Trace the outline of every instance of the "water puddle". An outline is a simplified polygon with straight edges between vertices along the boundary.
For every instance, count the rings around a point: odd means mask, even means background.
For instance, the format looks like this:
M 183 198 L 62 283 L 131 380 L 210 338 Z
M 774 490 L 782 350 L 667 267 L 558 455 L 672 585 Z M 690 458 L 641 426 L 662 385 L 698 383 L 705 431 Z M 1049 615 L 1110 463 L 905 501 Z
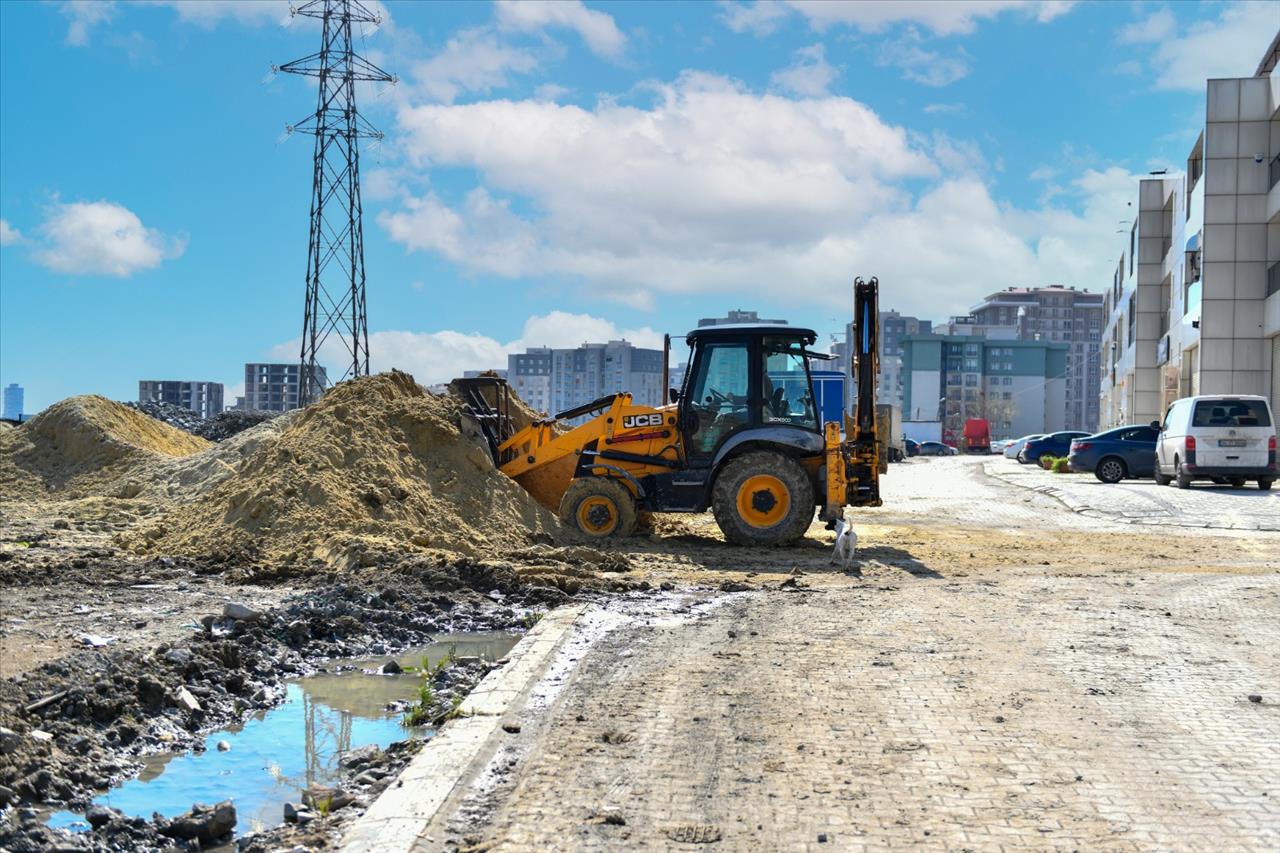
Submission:
M 372 743 L 380 747 L 411 737 L 430 737 L 431 730 L 405 728 L 400 713 L 387 710 L 390 703 L 415 699 L 420 681 L 418 674 L 368 675 L 390 659 L 386 656 L 332 660 L 328 672 L 287 682 L 285 702 L 207 737 L 208 751 L 147 756 L 138 776 L 97 797 L 94 802 L 114 808 L 129 816 L 150 817 L 154 811 L 171 818 L 189 810 L 194 802 L 210 804 L 231 799 L 237 808 L 236 836 L 276 826 L 283 822 L 283 804 L 300 801 L 302 791 L 312 784 L 333 785 L 341 775 L 338 761 L 343 753 Z M 434 644 L 409 650 L 395 658 L 405 668 L 433 664 L 449 655 L 497 660 L 506 654 L 521 637 L 504 631 L 437 636 Z M 46 820 L 50 827 L 82 831 L 89 827 L 80 814 L 59 810 Z M 218 751 L 217 742 L 225 740 L 231 749 Z

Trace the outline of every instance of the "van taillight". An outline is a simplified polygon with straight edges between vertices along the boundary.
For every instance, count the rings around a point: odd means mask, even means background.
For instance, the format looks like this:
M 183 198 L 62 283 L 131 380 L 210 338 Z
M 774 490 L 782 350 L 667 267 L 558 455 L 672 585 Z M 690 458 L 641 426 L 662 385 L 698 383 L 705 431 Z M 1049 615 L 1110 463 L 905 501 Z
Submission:
M 1192 436 L 1187 436 L 1185 440 L 1185 449 L 1188 454 L 1196 452 L 1196 439 Z
M 1275 435 L 1269 437 L 1268 444 L 1268 451 L 1274 453 L 1277 448 L 1277 439 Z
M 1196 461 L 1196 439 L 1192 436 L 1185 436 L 1185 458 L 1183 463 L 1185 467 L 1189 469 L 1194 468 Z

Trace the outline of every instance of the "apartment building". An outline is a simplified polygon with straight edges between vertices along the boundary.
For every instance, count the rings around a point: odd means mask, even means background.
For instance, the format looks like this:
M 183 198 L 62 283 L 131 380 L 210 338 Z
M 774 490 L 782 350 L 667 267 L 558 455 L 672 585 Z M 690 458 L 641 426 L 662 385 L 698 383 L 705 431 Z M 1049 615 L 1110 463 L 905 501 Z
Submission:
M 514 390 L 533 408 L 552 414 L 587 403 L 607 394 L 620 391 L 630 392 L 638 404 L 660 406 L 666 394 L 662 387 L 663 351 L 656 349 L 639 348 L 624 340 L 604 343 L 585 343 L 574 349 L 528 348 L 526 352 L 508 355 L 507 378 Z
M 879 370 L 877 376 L 877 399 L 880 403 L 903 406 L 903 341 L 907 336 L 930 334 L 933 330 L 933 322 L 912 316 L 902 315 L 896 310 L 879 312 Z M 846 327 L 846 352 L 852 351 L 852 324 Z M 848 372 L 847 358 L 842 368 Z
M 180 406 L 194 412 L 203 418 L 209 418 L 222 412 L 224 400 L 223 383 L 198 381 L 152 380 L 139 380 L 138 403 L 156 402 Z
M 299 407 L 300 378 L 302 371 L 298 363 L 280 364 L 258 363 L 245 363 L 245 391 L 243 408 L 252 411 L 288 411 Z M 329 386 L 325 367 L 318 367 L 313 382 L 311 395 L 314 400 Z
M 1139 181 L 1135 219 L 1123 244 L 1107 297 L 1100 396 L 1103 426 L 1158 420 L 1174 398 L 1198 394 L 1259 394 L 1269 396 L 1274 409 L 1280 402 L 1280 79 L 1273 77 L 1279 34 L 1254 77 L 1207 80 L 1204 128 L 1188 156 L 1185 175 L 1155 175 Z
M 7 420 L 17 421 L 22 420 L 24 401 L 24 388 L 16 383 L 11 383 L 3 388 L 2 417 Z
M 1066 429 L 1067 342 L 996 339 L 973 335 L 947 336 L 936 335 L 908 335 L 902 339 L 903 421 L 941 421 L 944 440 L 957 440 L 962 434 L 964 421 L 969 418 L 986 418 L 991 424 L 992 438 L 1007 438 Z
M 1067 344 L 1067 374 L 1064 389 L 1065 429 L 1095 431 L 1101 418 L 1096 384 L 1101 368 L 1101 344 L 1104 321 L 1104 294 L 1060 285 L 1051 285 L 1046 287 L 1010 287 L 990 295 L 972 309 L 969 318 L 974 333 L 990 337 L 1012 337 L 1018 340 Z M 965 325 L 960 318 L 953 318 L 953 325 Z

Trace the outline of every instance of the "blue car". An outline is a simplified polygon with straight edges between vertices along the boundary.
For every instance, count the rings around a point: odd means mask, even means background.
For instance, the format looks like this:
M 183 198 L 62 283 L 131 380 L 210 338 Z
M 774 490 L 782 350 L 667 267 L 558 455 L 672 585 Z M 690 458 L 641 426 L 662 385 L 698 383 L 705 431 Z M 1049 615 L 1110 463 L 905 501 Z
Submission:
M 1129 425 L 1072 441 L 1067 463 L 1072 471 L 1091 472 L 1103 483 L 1115 483 L 1127 478 L 1144 478 L 1153 476 L 1158 431 L 1149 426 Z
M 1039 437 L 1028 441 L 1019 455 L 1018 459 L 1025 464 L 1040 464 L 1042 456 L 1059 457 L 1067 457 L 1072 439 L 1087 437 L 1089 433 L 1078 431 L 1061 431 Z

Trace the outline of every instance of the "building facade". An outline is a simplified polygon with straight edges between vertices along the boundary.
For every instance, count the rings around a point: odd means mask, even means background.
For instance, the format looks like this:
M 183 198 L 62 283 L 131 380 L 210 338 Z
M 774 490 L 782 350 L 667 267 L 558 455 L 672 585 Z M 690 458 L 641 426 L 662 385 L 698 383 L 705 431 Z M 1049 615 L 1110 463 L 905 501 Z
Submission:
M 1201 394 L 1257 394 L 1269 397 L 1273 411 L 1280 405 L 1280 81 L 1272 73 L 1277 52 L 1275 42 L 1254 77 L 1207 80 L 1204 128 L 1188 157 L 1185 175 L 1156 176 L 1138 181 L 1137 216 L 1122 248 L 1106 303 L 1107 317 L 1100 395 L 1104 426 L 1160 420 L 1173 399 Z
M 636 404 L 660 406 L 666 394 L 662 386 L 663 354 L 662 350 L 639 348 L 624 340 L 601 343 L 585 343 L 575 349 L 529 348 L 526 352 L 508 356 L 507 378 L 512 387 L 521 398 L 535 409 L 552 414 L 588 403 L 607 394 L 622 391 L 631 393 Z
M 698 327 L 704 327 L 722 325 L 751 324 L 774 325 L 787 325 L 787 320 L 771 319 L 760 319 L 757 311 L 750 311 L 738 309 L 729 311 L 723 318 L 702 318 L 698 320 Z
M 877 401 L 884 404 L 902 406 L 904 390 L 902 370 L 903 360 L 903 341 L 908 336 L 930 334 L 933 330 L 932 321 L 902 315 L 895 310 L 879 312 L 879 371 L 877 375 Z M 846 328 L 846 353 L 851 352 L 853 329 L 850 323 Z M 847 354 L 842 366 L 847 375 L 849 368 Z
M 299 407 L 299 397 L 301 368 L 298 363 L 283 364 L 245 363 L 245 391 L 243 408 L 250 411 L 288 411 Z M 327 372 L 324 367 L 317 367 L 317 375 L 313 377 L 312 398 L 317 398 L 328 387 Z
M 3 419 L 18 421 L 22 418 L 24 402 L 24 388 L 16 383 L 11 383 L 3 388 Z
M 990 422 L 992 438 L 1011 438 L 1033 433 L 1055 432 L 1066 428 L 1067 343 L 987 338 L 978 336 L 906 335 L 903 339 L 903 421 L 941 421 L 944 440 L 955 442 L 961 436 L 966 418 L 985 418 Z
M 1051 286 L 1036 288 L 1013 287 L 991 294 L 971 309 L 970 318 L 953 318 L 953 325 L 962 319 L 971 319 L 974 327 L 987 337 L 1011 337 L 1018 340 L 1067 344 L 1067 376 L 1064 388 L 1066 417 L 1064 429 L 1095 432 L 1100 421 L 1100 404 L 1096 390 L 1096 382 L 1101 370 L 1101 345 L 1104 322 L 1104 295 L 1073 287 Z
M 222 412 L 224 401 L 224 389 L 222 383 L 197 381 L 155 380 L 139 380 L 138 403 L 154 402 L 171 404 L 189 409 L 204 418 L 209 418 Z

